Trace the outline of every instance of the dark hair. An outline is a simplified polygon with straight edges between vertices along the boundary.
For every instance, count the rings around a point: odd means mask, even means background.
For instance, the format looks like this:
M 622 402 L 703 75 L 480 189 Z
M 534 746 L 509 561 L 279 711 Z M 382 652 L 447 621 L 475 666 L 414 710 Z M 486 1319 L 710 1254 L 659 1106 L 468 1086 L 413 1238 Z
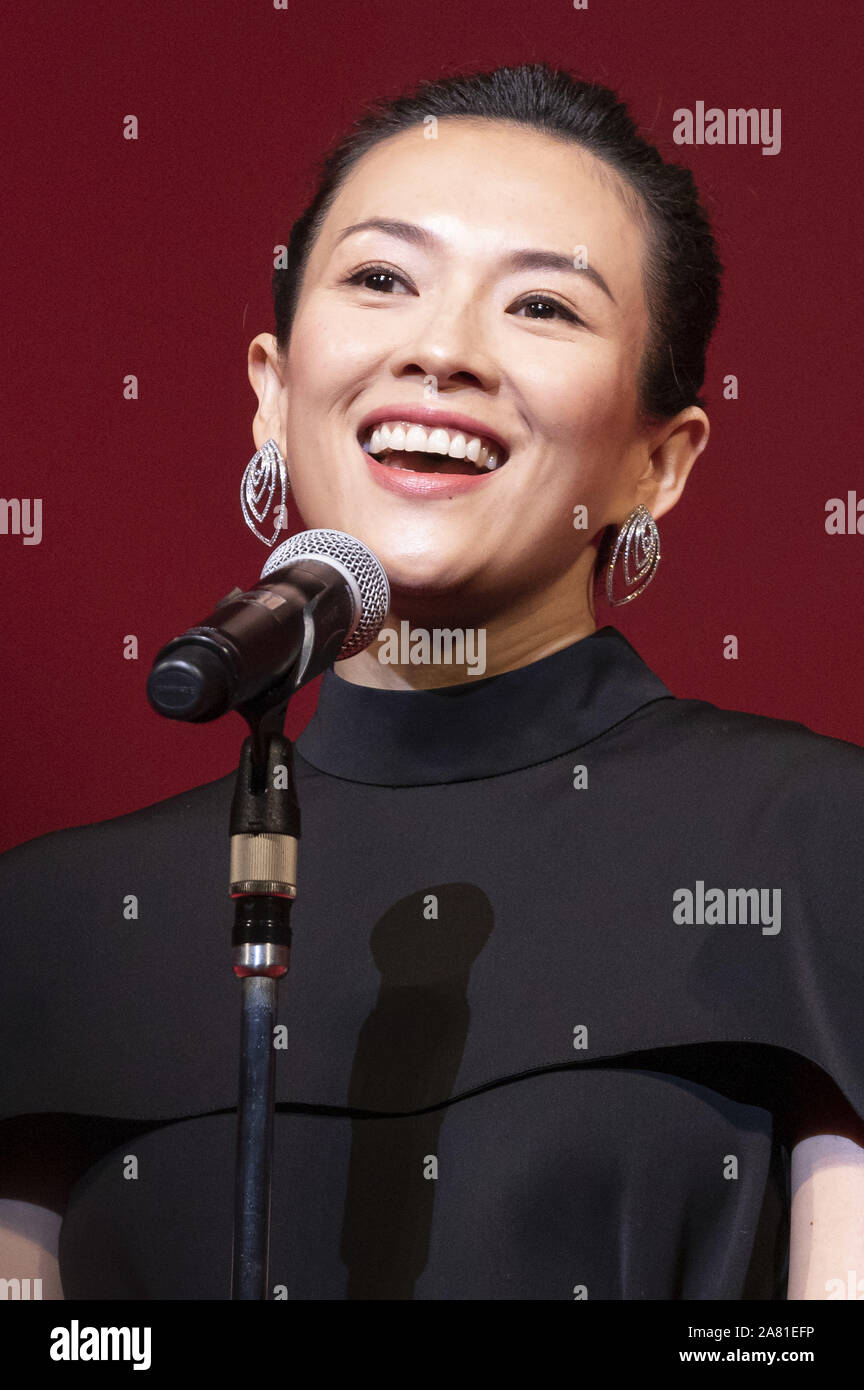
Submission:
M 622 176 L 621 191 L 646 230 L 646 257 L 642 273 L 651 328 L 637 380 L 640 407 L 647 420 L 666 420 L 690 405 L 704 406 L 698 393 L 704 381 L 706 349 L 717 318 L 722 270 L 707 217 L 690 169 L 664 161 L 656 149 L 641 138 L 626 107 L 609 88 L 575 79 L 569 72 L 538 63 L 442 79 L 421 85 L 412 93 L 373 104 L 324 159 L 315 197 L 291 229 L 286 266 L 275 271 L 271 282 L 279 352 L 286 351 L 305 266 L 318 232 L 346 176 L 362 156 L 377 143 L 432 118 L 484 119 L 513 122 L 580 145 Z

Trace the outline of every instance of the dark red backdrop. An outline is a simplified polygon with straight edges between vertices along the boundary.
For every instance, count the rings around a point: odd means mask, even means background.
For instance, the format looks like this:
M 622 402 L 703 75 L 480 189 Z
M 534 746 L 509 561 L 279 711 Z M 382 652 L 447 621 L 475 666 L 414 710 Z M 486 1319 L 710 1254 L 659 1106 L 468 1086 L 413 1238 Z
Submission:
M 667 155 L 691 163 L 713 216 L 727 273 L 722 319 L 710 355 L 706 388 L 714 435 L 677 509 L 661 522 L 664 560 L 651 589 L 633 605 L 597 617 L 617 624 L 676 693 L 805 723 L 823 733 L 864 744 L 864 645 L 861 641 L 863 536 L 826 536 L 825 500 L 864 486 L 858 435 L 862 197 L 859 146 L 861 21 L 854 7 L 818 7 L 806 0 L 762 0 L 752 7 L 697 0 L 591 0 L 587 9 L 521 0 L 377 0 L 372 4 L 293 0 L 281 11 L 264 0 L 215 0 L 187 8 L 167 0 L 135 6 L 92 0 L 85 6 L 45 3 L 17 9 L 10 49 L 11 150 L 3 183 L 10 223 L 3 261 L 8 400 L 1 495 L 42 498 L 44 535 L 38 547 L 0 534 L 4 603 L 3 729 L 6 755 L 4 847 L 57 827 L 113 816 L 223 774 L 233 767 L 243 727 L 237 716 L 200 729 L 164 723 L 145 704 L 144 683 L 153 653 L 237 582 L 254 582 L 266 554 L 239 519 L 239 479 L 250 453 L 253 399 L 244 368 L 248 340 L 272 326 L 268 292 L 272 253 L 301 209 L 311 163 L 367 99 L 446 72 L 545 58 L 616 87 Z M 775 157 L 750 146 L 676 147 L 671 113 L 701 100 L 709 106 L 782 108 L 782 149 Z M 312 688 L 290 714 L 294 734 L 312 711 Z M 729 632 L 740 637 L 740 660 L 724 661 L 721 640 Z M 121 383 L 128 372 L 140 378 L 140 400 L 124 402 Z M 723 401 L 721 383 L 728 372 L 740 378 L 740 400 Z M 139 638 L 139 661 L 122 659 L 126 634 Z M 128 113 L 141 123 L 137 142 L 121 138 Z

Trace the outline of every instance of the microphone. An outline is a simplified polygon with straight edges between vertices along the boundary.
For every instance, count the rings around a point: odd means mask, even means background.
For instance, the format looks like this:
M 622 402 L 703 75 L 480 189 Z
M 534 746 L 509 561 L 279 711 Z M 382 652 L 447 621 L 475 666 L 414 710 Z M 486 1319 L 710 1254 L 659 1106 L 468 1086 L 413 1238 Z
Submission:
M 246 593 L 234 588 L 205 620 L 165 645 L 157 655 L 147 681 L 147 697 L 154 710 L 165 717 L 188 722 L 206 722 L 253 703 L 274 708 L 333 663 L 358 654 L 376 638 L 390 605 L 389 582 L 376 556 L 357 539 L 340 531 L 315 529 L 299 533 L 279 546 L 267 560 L 257 585 Z

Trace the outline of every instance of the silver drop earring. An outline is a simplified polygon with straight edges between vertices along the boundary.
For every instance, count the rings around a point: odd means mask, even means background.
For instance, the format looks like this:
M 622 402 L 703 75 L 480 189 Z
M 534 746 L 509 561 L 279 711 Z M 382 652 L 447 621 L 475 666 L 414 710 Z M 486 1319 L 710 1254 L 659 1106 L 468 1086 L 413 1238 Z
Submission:
M 659 533 L 652 514 L 643 504 L 639 504 L 628 516 L 619 531 L 613 553 L 607 569 L 606 593 L 610 605 L 619 606 L 630 601 L 641 593 L 654 576 L 660 559 Z M 612 598 L 614 570 L 622 545 L 624 545 L 623 576 L 625 587 L 630 589 L 635 583 L 639 586 L 622 598 Z
M 270 548 L 275 543 L 280 531 L 287 528 L 286 496 L 290 486 L 287 475 L 287 467 L 274 440 L 269 438 L 253 456 L 245 468 L 241 485 L 241 505 L 245 522 L 260 541 Z M 278 492 L 279 500 L 272 510 L 275 526 L 273 534 L 269 539 L 259 531 L 256 523 L 265 523 Z

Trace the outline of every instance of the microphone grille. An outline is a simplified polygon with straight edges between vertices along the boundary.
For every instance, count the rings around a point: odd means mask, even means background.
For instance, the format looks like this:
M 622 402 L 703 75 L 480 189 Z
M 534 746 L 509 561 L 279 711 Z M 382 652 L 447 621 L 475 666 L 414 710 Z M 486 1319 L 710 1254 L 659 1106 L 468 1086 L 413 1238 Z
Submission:
M 362 651 L 374 641 L 389 610 L 390 598 L 389 584 L 383 568 L 373 553 L 355 537 L 339 531 L 326 529 L 312 529 L 297 534 L 281 544 L 268 559 L 261 573 L 261 580 L 292 563 L 308 559 L 333 561 L 353 583 L 359 602 L 359 620 L 353 632 L 343 645 L 336 660 L 344 660 Z

